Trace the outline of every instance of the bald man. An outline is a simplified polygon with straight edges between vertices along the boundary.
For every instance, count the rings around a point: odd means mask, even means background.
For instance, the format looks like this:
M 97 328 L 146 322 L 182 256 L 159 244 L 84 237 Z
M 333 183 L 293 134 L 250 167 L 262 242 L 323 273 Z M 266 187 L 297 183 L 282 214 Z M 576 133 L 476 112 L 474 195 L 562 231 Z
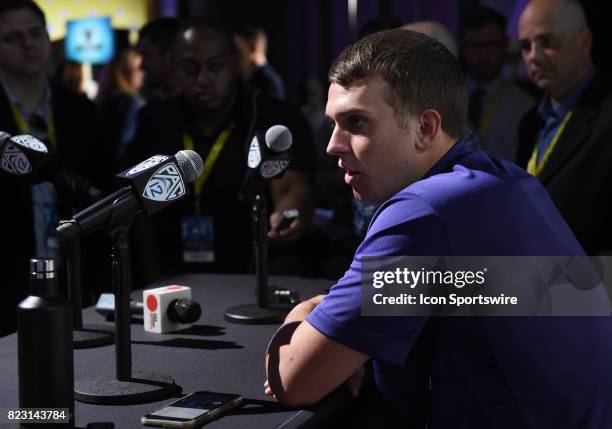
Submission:
M 524 10 L 519 20 L 519 37 L 523 61 L 531 79 L 545 94 L 538 106 L 523 118 L 519 129 L 520 141 L 518 163 L 540 179 L 549 192 L 554 202 L 589 255 L 612 251 L 612 200 L 609 195 L 612 184 L 612 109 L 611 85 L 593 66 L 591 59 L 592 34 L 588 28 L 583 9 L 577 1 L 563 0 L 532 0 Z

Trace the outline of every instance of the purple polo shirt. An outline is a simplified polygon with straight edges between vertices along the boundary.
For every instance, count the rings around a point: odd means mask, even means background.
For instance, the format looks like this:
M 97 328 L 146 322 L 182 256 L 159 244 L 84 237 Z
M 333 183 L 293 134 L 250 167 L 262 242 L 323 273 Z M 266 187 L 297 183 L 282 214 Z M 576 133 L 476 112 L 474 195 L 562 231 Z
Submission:
M 584 255 L 577 241 L 538 180 L 513 164 L 489 158 L 483 151 L 470 149 L 460 140 L 430 171 L 423 179 L 409 186 L 382 204 L 372 220 L 367 234 L 357 251 L 349 269 L 307 319 L 310 324 L 329 338 L 372 357 L 376 385 L 385 397 L 407 416 L 424 413 L 428 428 L 579 428 L 612 428 L 612 317 L 361 317 L 361 256 L 401 256 L 405 255 L 474 256 Z

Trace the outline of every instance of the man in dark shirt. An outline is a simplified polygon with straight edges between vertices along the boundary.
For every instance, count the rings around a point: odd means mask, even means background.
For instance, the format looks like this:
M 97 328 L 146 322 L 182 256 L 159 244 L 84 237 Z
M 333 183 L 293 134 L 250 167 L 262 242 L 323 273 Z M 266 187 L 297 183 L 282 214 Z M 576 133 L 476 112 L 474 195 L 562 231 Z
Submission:
M 147 279 L 160 275 L 183 271 L 246 272 L 250 265 L 252 253 L 251 243 L 250 208 L 248 203 L 241 202 L 239 196 L 247 169 L 248 146 L 255 131 L 265 131 L 273 125 L 280 124 L 287 126 L 293 134 L 294 161 L 282 178 L 271 181 L 268 188 L 270 208 L 270 226 L 273 230 L 285 210 L 299 209 L 299 216 L 287 228 L 279 232 L 271 231 L 268 238 L 274 243 L 289 245 L 300 236 L 311 215 L 312 207 L 309 173 L 313 163 L 313 151 L 307 123 L 296 110 L 282 102 L 251 90 L 240 83 L 238 53 L 231 33 L 220 23 L 207 19 L 197 19 L 184 26 L 179 35 L 176 49 L 178 74 L 184 92 L 164 102 L 150 103 L 140 114 L 136 137 L 132 149 L 134 162 L 153 153 L 172 153 L 184 149 L 194 149 L 205 159 L 205 171 L 200 179 L 194 184 L 192 197 L 160 214 L 147 237 L 156 241 L 144 246 L 139 243 L 139 249 L 148 270 Z M 150 270 L 152 260 L 159 261 L 160 272 L 154 273 Z M 158 254 L 143 256 L 143 250 L 154 251 Z

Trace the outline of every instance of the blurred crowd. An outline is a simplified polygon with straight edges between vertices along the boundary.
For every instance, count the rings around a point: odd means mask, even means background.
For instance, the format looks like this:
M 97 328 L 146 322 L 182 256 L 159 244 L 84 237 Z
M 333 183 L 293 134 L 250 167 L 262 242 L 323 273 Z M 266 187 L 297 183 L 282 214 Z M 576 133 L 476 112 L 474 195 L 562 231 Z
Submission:
M 142 287 L 159 278 L 185 272 L 249 273 L 254 271 L 250 208 L 240 197 L 247 168 L 248 147 L 254 131 L 264 131 L 276 124 L 286 125 L 293 133 L 293 161 L 282 178 L 270 181 L 266 190 L 269 218 L 270 273 L 337 279 L 346 270 L 376 208 L 355 200 L 335 159 L 325 153 L 331 131 L 325 119 L 326 83 L 311 79 L 303 83 L 301 106 L 287 102 L 283 78 L 267 59 L 268 41 L 265 29 L 249 25 L 238 27 L 210 17 L 155 19 L 140 29 L 137 45 L 122 47 L 95 77 L 90 67 L 71 61 L 60 61 L 52 68 L 44 13 L 29 0 L 0 1 L 0 129 L 10 134 L 31 134 L 59 153 L 62 167 L 85 178 L 105 195 L 117 189 L 116 174 L 155 154 L 173 154 L 182 149 L 196 150 L 205 161 L 205 174 L 194 184 L 191 197 L 152 217 L 136 216 L 131 227 L 134 287 Z M 610 207 L 605 194 L 612 154 L 604 144 L 612 135 L 612 124 L 606 112 L 611 107 L 607 82 L 590 61 L 592 37 L 580 6 L 571 11 L 572 22 L 557 22 L 554 10 L 528 10 L 521 16 L 518 41 L 509 40 L 506 17 L 492 8 L 478 7 L 463 20 L 460 40 L 439 22 L 406 23 L 406 30 L 423 32 L 442 42 L 460 60 L 466 73 L 469 96 L 469 125 L 463 138 L 495 157 L 511 160 L 539 177 L 588 254 L 604 253 L 610 249 Z M 25 184 L 5 173 L 0 174 L 4 257 L 2 262 L 3 306 L 9 316 L 27 290 L 28 261 L 31 256 L 63 257 L 55 231 L 58 221 L 71 216 L 90 202 L 72 197 L 50 183 Z M 102 232 L 83 242 L 83 303 L 92 304 L 99 293 L 111 290 L 110 239 Z M 404 25 L 392 19 L 379 19 L 364 26 L 360 36 Z M 279 231 L 277 227 L 285 211 L 298 209 L 298 217 Z M 14 318 L 7 317 L 0 330 L 3 335 L 14 330 Z M 517 72 L 521 58 L 527 74 Z

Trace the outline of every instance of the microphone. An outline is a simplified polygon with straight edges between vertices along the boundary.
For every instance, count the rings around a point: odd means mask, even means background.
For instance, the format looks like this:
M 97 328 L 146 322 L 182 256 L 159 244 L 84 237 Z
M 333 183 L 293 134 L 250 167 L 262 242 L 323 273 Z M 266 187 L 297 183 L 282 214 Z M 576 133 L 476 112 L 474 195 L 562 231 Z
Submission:
M 4 132 L 0 132 L 0 169 L 4 172 L 14 176 L 25 176 L 31 180 L 41 165 L 52 160 L 47 148 L 41 141 L 32 136 L 26 135 L 21 135 L 11 136 Z
M 292 135 L 289 129 L 282 125 L 274 125 L 265 132 L 260 131 L 256 132 L 250 145 L 247 160 L 247 164 L 253 173 L 265 180 L 267 180 L 278 177 L 286 170 L 292 158 L 290 150 L 292 143 Z
M 191 287 L 172 285 L 143 291 L 144 317 L 144 330 L 148 332 L 163 333 L 172 331 L 188 327 L 199 319 L 201 312 L 201 308 L 199 304 L 191 299 Z
M 125 186 L 115 192 L 76 214 L 69 220 L 60 222 L 58 230 L 62 236 L 80 235 L 84 237 L 100 229 L 111 230 L 142 210 L 149 215 L 153 214 L 181 199 L 188 195 L 189 189 L 185 184 L 197 180 L 203 169 L 203 162 L 201 158 L 196 152 L 189 150 L 178 151 L 175 156 L 155 155 L 116 176 Z
M 87 180 L 76 174 L 61 168 L 57 152 L 53 151 L 50 152 L 44 143 L 35 137 L 28 135 L 11 136 L 7 133 L 0 131 L 0 169 L 10 175 L 23 177 L 32 184 L 47 181 L 51 182 L 62 191 L 66 192 L 79 203 L 87 204 L 96 201 L 101 195 L 101 191 L 91 185 Z

